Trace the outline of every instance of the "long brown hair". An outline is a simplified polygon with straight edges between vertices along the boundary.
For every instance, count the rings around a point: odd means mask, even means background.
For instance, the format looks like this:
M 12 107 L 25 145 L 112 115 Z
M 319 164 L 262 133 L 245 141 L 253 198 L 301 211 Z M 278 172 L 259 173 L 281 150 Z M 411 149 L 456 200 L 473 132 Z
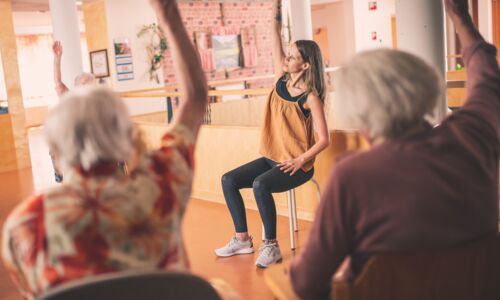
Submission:
M 304 62 L 310 64 L 310 67 L 305 71 L 304 76 L 304 81 L 308 88 L 308 93 L 313 92 L 317 94 L 323 104 L 324 104 L 326 96 L 326 85 L 324 75 L 324 66 L 321 51 L 318 45 L 315 41 L 309 40 L 296 40 L 295 44 Z

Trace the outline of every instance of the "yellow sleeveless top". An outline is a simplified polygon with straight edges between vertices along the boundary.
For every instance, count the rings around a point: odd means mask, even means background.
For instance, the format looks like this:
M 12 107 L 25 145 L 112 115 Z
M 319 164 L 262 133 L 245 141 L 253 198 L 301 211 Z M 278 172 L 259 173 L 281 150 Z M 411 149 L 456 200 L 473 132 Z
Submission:
M 261 135 L 260 154 L 267 158 L 277 162 L 281 162 L 298 157 L 312 147 L 315 144 L 313 123 L 311 114 L 306 118 L 300 107 L 298 101 L 289 101 L 281 97 L 277 92 L 275 87 L 271 92 L 266 103 L 265 112 Z M 313 168 L 314 158 L 305 163 L 301 169 L 306 172 Z

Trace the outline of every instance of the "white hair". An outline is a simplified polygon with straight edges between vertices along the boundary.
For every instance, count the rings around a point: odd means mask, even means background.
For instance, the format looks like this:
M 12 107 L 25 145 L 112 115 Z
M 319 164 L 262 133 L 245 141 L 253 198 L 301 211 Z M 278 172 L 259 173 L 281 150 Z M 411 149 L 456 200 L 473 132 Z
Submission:
M 421 59 L 409 53 L 388 49 L 382 49 L 359 53 L 339 72 L 338 85 L 337 89 L 343 109 L 352 125 L 367 132 L 370 138 L 393 138 L 401 135 L 424 120 L 424 116 L 432 111 L 444 90 L 444 82 L 436 70 Z
M 93 166 L 100 162 L 117 162 L 127 160 L 132 152 L 132 123 L 125 105 L 119 97 L 106 87 L 92 86 L 86 86 L 67 93 L 63 96 L 58 106 L 49 112 L 45 125 L 45 133 L 49 147 L 56 155 L 63 167 L 81 167 L 85 170 L 89 170 Z
M 94 84 L 96 80 L 94 75 L 90 73 L 86 73 L 84 72 L 76 76 L 74 82 L 75 86 L 79 86 L 91 84 Z

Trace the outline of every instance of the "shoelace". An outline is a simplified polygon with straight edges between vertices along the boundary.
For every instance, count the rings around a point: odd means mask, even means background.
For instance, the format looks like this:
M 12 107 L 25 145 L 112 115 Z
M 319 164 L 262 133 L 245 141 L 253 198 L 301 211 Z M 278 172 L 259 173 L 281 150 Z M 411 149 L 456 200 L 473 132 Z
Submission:
M 236 244 L 241 242 L 235 235 L 228 243 L 226 246 L 227 247 L 231 247 Z M 252 241 L 252 237 L 249 238 L 250 242 Z
M 259 251 L 263 254 L 267 256 L 269 256 L 273 249 L 273 248 L 277 246 L 274 244 L 263 244 L 259 249 Z
M 237 237 L 233 237 L 226 246 L 226 247 L 231 248 L 232 246 L 237 244 L 238 242 L 238 241 Z

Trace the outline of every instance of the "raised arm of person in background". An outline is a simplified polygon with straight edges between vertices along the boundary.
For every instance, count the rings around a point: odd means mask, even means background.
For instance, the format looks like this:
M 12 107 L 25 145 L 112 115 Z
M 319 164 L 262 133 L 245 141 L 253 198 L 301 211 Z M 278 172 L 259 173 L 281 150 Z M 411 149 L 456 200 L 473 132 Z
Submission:
M 281 31 L 282 29 L 282 0 L 274 0 L 273 3 L 273 52 L 274 70 L 275 78 L 276 80 L 283 76 L 283 62 L 285 58 L 285 54 L 283 50 Z
M 208 101 L 208 97 L 207 84 L 205 75 L 202 69 L 199 56 L 193 45 L 183 24 L 179 10 L 175 0 L 150 0 L 151 5 L 155 10 L 158 16 L 160 25 L 166 34 L 172 50 L 173 59 L 177 81 L 181 95 L 181 103 L 178 112 L 174 118 L 173 125 L 181 124 L 192 130 L 195 136 L 197 135 L 199 128 L 203 121 Z
M 466 136 L 474 139 L 473 144 L 484 149 L 497 149 L 500 124 L 500 74 L 498 62 L 496 57 L 497 53 L 495 47 L 485 41 L 475 26 L 469 13 L 467 0 L 444 0 L 446 10 L 448 17 L 452 20 L 459 38 L 462 48 L 464 62 L 466 66 L 467 77 L 466 92 L 466 101 L 462 109 L 456 112 L 449 121 L 456 125 L 460 125 L 462 130 Z M 490 157 L 486 158 L 489 162 Z
M 52 48 L 53 49 L 54 57 L 54 78 L 55 88 L 58 96 L 60 97 L 65 93 L 69 90 L 68 89 L 66 85 L 62 82 L 61 67 L 61 61 L 63 50 L 62 46 L 60 42 L 61 41 L 54 41 Z

